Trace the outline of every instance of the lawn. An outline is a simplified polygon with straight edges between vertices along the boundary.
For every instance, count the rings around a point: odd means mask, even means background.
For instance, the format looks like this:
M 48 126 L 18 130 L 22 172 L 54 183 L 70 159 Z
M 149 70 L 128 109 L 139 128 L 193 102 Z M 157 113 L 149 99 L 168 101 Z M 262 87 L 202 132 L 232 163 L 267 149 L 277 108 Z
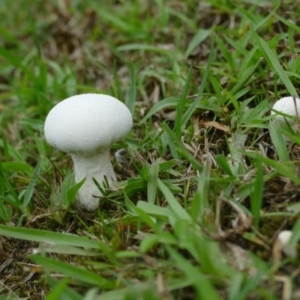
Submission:
M 299 251 L 300 227 L 300 139 L 297 131 L 273 121 L 271 110 L 275 101 L 285 96 L 297 97 L 300 75 L 299 41 L 300 37 L 300 6 L 295 1 L 247 0 L 240 1 L 216 0 L 121 0 L 117 1 L 75 0 L 0 0 L 0 300 L 31 299 L 61 300 L 178 299 L 222 300 L 265 299 L 300 299 Z M 133 117 L 133 127 L 127 136 L 113 145 L 110 154 L 117 180 L 114 184 L 99 187 L 102 192 L 99 208 L 89 212 L 78 205 L 75 197 L 81 184 L 74 181 L 72 159 L 69 155 L 54 148 L 46 142 L 43 129 L 47 114 L 55 104 L 71 96 L 85 93 L 99 93 L 114 96 L 127 106 Z M 287 245 L 283 245 L 278 236 L 284 229 L 292 232 Z

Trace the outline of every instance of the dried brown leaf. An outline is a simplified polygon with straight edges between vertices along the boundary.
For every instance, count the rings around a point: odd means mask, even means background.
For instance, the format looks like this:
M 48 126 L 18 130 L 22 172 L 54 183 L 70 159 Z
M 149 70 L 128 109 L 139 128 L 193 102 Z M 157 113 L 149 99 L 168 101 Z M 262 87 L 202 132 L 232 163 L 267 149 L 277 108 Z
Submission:
M 209 121 L 201 123 L 206 127 L 213 127 L 217 129 L 221 130 L 225 132 L 229 132 L 229 128 L 228 126 L 215 121 Z

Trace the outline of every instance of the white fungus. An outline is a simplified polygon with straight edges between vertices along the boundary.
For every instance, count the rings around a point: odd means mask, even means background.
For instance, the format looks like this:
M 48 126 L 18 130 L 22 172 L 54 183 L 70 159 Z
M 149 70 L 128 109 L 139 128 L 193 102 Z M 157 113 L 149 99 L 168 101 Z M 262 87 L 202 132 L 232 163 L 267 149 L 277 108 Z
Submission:
M 109 151 L 113 143 L 125 137 L 130 130 L 133 123 L 131 114 L 129 110 L 122 102 L 111 96 L 100 94 L 81 94 L 65 99 L 52 108 L 47 117 L 45 122 L 44 131 L 47 142 L 54 147 L 70 154 L 74 163 L 75 181 L 79 182 L 86 177 L 86 179 L 77 196 L 80 204 L 88 210 L 93 210 L 97 208 L 101 194 L 94 182 L 93 177 L 101 186 L 105 180 L 105 176 L 110 186 L 116 178 L 110 159 L 110 155 Z
M 272 108 L 271 114 L 274 115 L 274 121 L 278 122 L 283 125 L 286 125 L 286 122 L 288 122 L 292 129 L 295 131 L 298 129 L 298 122 L 295 121 L 296 117 L 300 117 L 300 99 L 296 98 L 295 97 L 295 102 L 293 97 L 289 96 L 287 97 L 282 98 L 276 102 L 275 103 Z M 276 112 L 277 111 L 288 116 L 285 116 L 281 115 Z
M 290 245 L 289 244 L 290 240 L 292 236 L 292 231 L 287 230 L 283 230 L 285 231 L 282 231 L 278 234 L 277 239 L 281 246 L 282 250 L 282 252 L 286 255 L 290 257 L 296 257 L 297 253 L 296 252 L 296 246 Z

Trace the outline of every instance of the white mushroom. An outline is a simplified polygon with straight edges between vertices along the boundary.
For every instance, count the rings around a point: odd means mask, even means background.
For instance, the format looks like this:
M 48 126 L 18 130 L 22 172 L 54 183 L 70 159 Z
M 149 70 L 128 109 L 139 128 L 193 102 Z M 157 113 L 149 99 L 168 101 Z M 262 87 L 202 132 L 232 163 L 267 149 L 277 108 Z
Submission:
M 282 98 L 276 102 L 273 106 L 271 114 L 274 115 L 274 121 L 278 122 L 283 125 L 286 125 L 286 122 L 288 122 L 292 129 L 295 131 L 298 129 L 298 122 L 295 121 L 296 117 L 300 117 L 300 99 L 295 98 L 295 102 L 293 97 L 289 96 L 290 97 L 286 97 Z M 287 115 L 286 117 L 282 115 L 279 115 L 276 111 L 280 112 L 285 115 Z
M 277 241 L 281 247 L 283 253 L 288 256 L 291 257 L 296 257 L 297 254 L 295 245 L 289 245 L 290 240 L 292 236 L 292 231 L 286 230 L 284 230 L 279 233 L 277 237 Z
M 106 177 L 110 186 L 116 178 L 110 159 L 109 151 L 113 143 L 126 136 L 133 125 L 132 116 L 128 108 L 121 102 L 115 98 L 107 95 L 99 94 L 82 94 L 68 98 L 54 106 L 49 113 L 45 122 L 44 131 L 46 139 L 52 146 L 70 154 L 74 163 L 75 181 L 78 182 L 85 178 L 86 179 L 77 196 L 80 204 L 88 210 L 93 210 L 97 208 L 101 194 L 94 182 L 93 177 L 101 186 Z

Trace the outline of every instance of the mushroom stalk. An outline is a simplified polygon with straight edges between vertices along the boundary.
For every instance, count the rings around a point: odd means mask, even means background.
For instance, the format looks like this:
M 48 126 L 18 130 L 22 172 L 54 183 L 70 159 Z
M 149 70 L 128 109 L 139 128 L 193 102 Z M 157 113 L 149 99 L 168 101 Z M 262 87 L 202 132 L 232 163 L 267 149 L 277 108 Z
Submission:
M 95 184 L 93 178 L 102 186 L 105 181 L 105 175 L 110 186 L 116 178 L 111 162 L 110 163 L 109 151 L 102 152 L 89 155 L 71 154 L 74 165 L 75 181 L 79 182 L 85 178 L 86 179 L 83 185 L 80 189 L 77 195 L 78 200 L 80 204 L 89 210 L 93 210 L 97 208 L 99 202 L 99 198 L 102 194 Z

